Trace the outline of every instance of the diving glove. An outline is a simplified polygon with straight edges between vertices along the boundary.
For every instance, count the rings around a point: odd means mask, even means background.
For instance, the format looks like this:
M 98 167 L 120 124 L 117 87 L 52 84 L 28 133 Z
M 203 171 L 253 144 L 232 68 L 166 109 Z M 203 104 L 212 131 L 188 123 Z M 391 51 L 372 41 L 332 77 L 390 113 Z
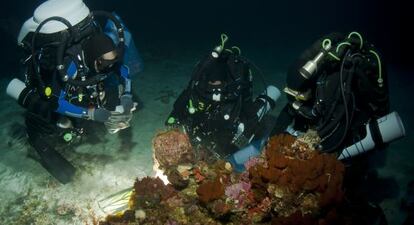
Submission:
M 99 122 L 106 122 L 111 115 L 111 112 L 103 108 L 90 108 L 88 111 L 88 118 L 91 120 Z
M 104 122 L 105 125 L 108 130 L 108 132 L 112 134 L 116 133 L 120 130 L 130 127 L 130 121 L 132 120 L 133 114 L 131 113 L 121 113 L 116 111 L 112 111 L 114 112 L 111 112 L 111 115 L 106 122 Z
M 105 121 L 105 124 L 109 132 L 109 133 L 113 134 L 119 131 L 120 130 L 130 127 L 130 121 L 132 120 L 133 114 L 133 113 L 136 109 L 137 103 L 132 101 L 132 95 L 128 94 L 127 94 L 120 96 L 120 100 L 121 104 L 116 107 L 115 111 L 110 112 L 110 115 L 107 121 Z

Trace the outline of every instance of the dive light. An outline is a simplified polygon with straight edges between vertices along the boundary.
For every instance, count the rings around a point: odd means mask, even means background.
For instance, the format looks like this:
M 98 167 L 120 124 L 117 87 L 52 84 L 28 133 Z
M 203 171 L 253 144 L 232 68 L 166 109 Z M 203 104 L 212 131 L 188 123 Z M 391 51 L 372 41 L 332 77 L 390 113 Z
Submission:
M 329 43 L 321 49 L 324 49 L 318 53 L 315 57 L 315 58 L 308 61 L 299 71 L 300 74 L 307 80 L 309 79 L 317 72 L 318 68 L 318 67 L 321 62 L 325 57 L 327 52 L 331 49 L 332 46 L 331 43 Z
M 225 47 L 225 44 L 228 40 L 228 36 L 225 34 L 221 34 L 221 44 L 215 47 L 211 53 L 211 56 L 216 59 L 219 58 L 220 54 L 224 51 Z
M 223 51 L 223 47 L 222 46 L 219 46 L 215 47 L 211 53 L 211 56 L 214 58 L 218 58 L 222 52 Z
M 385 143 L 389 143 L 402 137 L 406 135 L 404 126 L 400 117 L 397 112 L 393 112 L 377 120 L 370 123 L 366 124 L 366 137 L 360 141 L 348 147 L 343 150 L 338 158 L 340 160 L 348 159 L 366 152 L 373 149 L 378 145 Z

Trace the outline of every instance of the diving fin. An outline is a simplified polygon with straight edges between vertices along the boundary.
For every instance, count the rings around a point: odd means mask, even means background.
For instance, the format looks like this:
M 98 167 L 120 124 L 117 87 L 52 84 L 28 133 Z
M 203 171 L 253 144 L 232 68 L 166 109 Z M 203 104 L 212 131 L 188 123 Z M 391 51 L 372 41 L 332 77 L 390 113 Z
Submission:
M 75 167 L 58 152 L 55 150 L 47 146 L 44 146 L 40 148 L 35 148 L 37 153 L 40 157 L 39 161 L 44 168 L 55 178 L 60 182 L 63 184 L 66 184 L 72 181 L 76 171 Z
M 39 161 L 46 170 L 61 183 L 65 184 L 71 181 L 75 174 L 76 170 L 73 165 L 51 146 L 52 146 L 56 137 L 57 130 L 53 123 L 46 119 L 40 115 L 30 112 L 26 114 L 25 122 L 27 129 L 28 139 L 31 146 L 36 150 L 38 156 L 35 160 Z

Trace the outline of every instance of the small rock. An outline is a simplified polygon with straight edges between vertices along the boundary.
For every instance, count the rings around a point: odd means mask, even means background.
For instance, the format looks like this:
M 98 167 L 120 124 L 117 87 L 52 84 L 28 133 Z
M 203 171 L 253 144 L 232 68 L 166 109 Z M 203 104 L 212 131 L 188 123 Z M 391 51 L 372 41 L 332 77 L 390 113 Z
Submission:
M 139 220 L 144 220 L 146 218 L 146 214 L 144 210 L 136 210 L 135 213 L 135 218 Z
M 70 212 L 70 208 L 67 205 L 63 204 L 65 205 L 61 205 L 57 207 L 56 211 L 58 215 L 62 216 L 66 215 Z
M 177 170 L 181 173 L 183 173 L 192 169 L 192 166 L 190 165 L 178 165 Z
M 232 165 L 228 162 L 226 162 L 225 165 L 225 169 L 230 172 L 232 171 Z

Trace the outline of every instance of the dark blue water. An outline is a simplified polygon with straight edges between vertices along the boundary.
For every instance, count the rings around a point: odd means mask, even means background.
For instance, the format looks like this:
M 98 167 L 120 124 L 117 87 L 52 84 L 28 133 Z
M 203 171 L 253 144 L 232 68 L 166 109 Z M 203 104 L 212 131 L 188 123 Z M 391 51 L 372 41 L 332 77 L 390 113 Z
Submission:
M 220 1 L 216 0 L 206 1 L 142 1 L 138 2 L 133 0 L 111 1 L 90 0 L 85 2 L 93 9 L 99 9 L 118 12 L 123 18 L 134 33 L 139 45 L 143 45 L 143 40 L 154 42 L 173 42 L 179 52 L 190 40 L 196 42 L 201 46 L 210 46 L 209 41 L 216 37 L 218 33 L 225 32 L 234 37 L 242 44 L 251 44 L 257 46 L 257 51 L 262 51 L 269 47 L 273 47 L 275 56 L 284 55 L 283 60 L 277 60 L 279 64 L 288 63 L 307 46 L 323 34 L 334 32 L 348 32 L 356 29 L 361 32 L 385 54 L 387 61 L 394 64 L 409 66 L 411 62 L 408 56 L 413 48 L 411 42 L 412 37 L 409 33 L 410 22 L 413 18 L 408 2 L 403 0 L 391 1 L 365 0 L 367 1 L 349 0 L 331 1 L 327 0 L 301 1 Z M 0 16 L 3 48 L 14 50 L 12 38 L 16 36 L 20 25 L 25 19 L 30 17 L 34 8 L 43 1 L 30 1 L 18 0 L 9 2 L 3 6 L 3 12 Z M 1 56 L 3 60 L 15 61 L 15 57 L 14 53 Z

